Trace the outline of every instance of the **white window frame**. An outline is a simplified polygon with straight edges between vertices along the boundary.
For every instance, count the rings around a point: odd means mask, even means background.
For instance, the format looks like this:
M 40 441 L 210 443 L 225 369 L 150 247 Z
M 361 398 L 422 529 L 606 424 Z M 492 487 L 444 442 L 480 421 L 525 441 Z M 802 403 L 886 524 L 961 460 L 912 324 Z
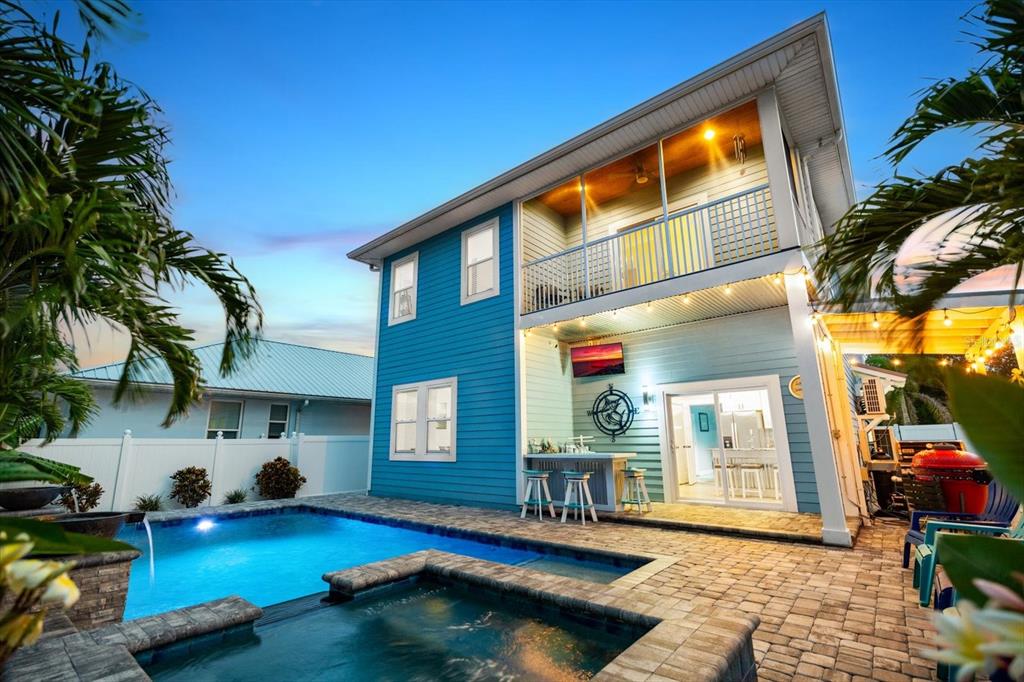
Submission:
M 217 429 L 215 430 L 222 433 L 227 432 L 235 432 L 235 439 L 241 439 L 242 427 L 244 420 L 245 401 L 241 400 L 232 400 L 210 399 L 208 404 L 206 429 L 204 432 L 204 437 L 210 439 L 210 423 L 212 416 L 212 407 L 214 403 L 232 403 L 240 405 L 238 421 L 238 425 L 236 429 Z
M 495 217 L 481 224 L 468 228 L 462 232 L 461 247 L 461 304 L 465 305 L 496 296 L 500 294 L 500 253 L 499 249 L 500 223 L 499 219 Z M 488 229 L 492 231 L 492 254 L 494 278 L 493 286 L 489 289 L 472 295 L 469 294 L 469 283 L 468 242 L 469 238 L 478 233 Z
M 418 251 L 391 262 L 388 307 L 389 311 L 388 316 L 388 325 L 398 324 L 416 319 L 417 307 L 418 283 L 418 276 L 419 272 L 418 263 Z M 413 283 L 411 287 L 412 310 L 409 314 L 399 317 L 395 317 L 395 273 L 398 267 L 410 262 L 413 264 Z
M 451 462 L 456 461 L 457 422 L 457 377 L 449 377 L 440 379 L 392 386 L 392 399 L 389 459 L 396 461 Z M 451 452 L 427 452 L 428 427 L 429 421 L 427 417 L 427 399 L 429 389 L 450 387 L 452 396 L 450 417 L 451 429 Z M 416 442 L 415 451 L 396 451 L 397 424 L 396 418 L 397 397 L 399 393 L 413 390 L 417 391 Z
M 291 415 L 289 403 L 271 403 L 268 411 L 267 434 L 268 438 L 270 438 L 271 424 L 278 424 L 282 423 L 281 420 L 275 420 L 271 418 L 273 414 L 273 408 L 276 406 L 283 406 L 287 410 L 284 422 L 284 429 L 281 433 L 287 436 Z

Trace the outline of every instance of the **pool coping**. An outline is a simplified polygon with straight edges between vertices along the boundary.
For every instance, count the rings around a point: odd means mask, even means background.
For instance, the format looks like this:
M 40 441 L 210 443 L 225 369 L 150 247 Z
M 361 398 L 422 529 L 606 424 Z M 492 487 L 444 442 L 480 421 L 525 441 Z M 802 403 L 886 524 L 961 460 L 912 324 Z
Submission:
M 135 654 L 196 637 L 224 631 L 252 623 L 262 615 L 262 609 L 236 595 L 133 620 L 112 624 L 92 630 L 79 631 L 43 640 L 38 644 L 18 650 L 2 670 L 4 682 L 35 682 L 43 678 L 51 682 L 79 680 L 119 682 L 141 682 L 150 679 L 136 660 Z
M 602 585 L 542 572 L 525 567 L 502 564 L 436 550 L 422 550 L 407 555 L 324 574 L 334 600 L 349 600 L 366 591 L 422 575 L 438 577 L 446 580 L 546 603 L 577 614 L 613 620 L 650 629 L 592 678 L 604 682 L 640 682 L 644 680 L 743 681 L 757 679 L 752 636 L 760 621 L 758 616 L 715 607 L 698 607 L 679 599 L 638 593 L 618 584 Z

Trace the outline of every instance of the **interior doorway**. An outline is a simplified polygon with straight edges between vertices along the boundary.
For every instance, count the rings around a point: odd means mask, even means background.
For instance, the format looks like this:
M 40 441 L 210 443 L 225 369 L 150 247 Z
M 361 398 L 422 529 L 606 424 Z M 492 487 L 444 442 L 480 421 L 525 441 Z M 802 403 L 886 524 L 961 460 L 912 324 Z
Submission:
M 666 478 L 666 501 L 710 503 L 797 510 L 779 378 L 770 376 L 660 386 L 664 404 L 662 454 Z

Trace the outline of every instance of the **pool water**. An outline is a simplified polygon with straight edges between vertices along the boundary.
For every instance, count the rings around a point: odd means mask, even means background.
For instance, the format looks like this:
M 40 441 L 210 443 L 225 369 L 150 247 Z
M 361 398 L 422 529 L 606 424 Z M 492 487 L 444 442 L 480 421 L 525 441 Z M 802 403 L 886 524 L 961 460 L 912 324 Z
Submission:
M 145 670 L 155 681 L 175 681 L 328 680 L 431 681 L 494 680 L 583 680 L 592 677 L 641 635 L 642 631 L 603 621 L 577 621 L 525 602 L 502 600 L 488 592 L 426 581 L 393 586 L 355 601 L 319 608 L 280 620 L 272 618 L 272 610 L 253 628 L 178 644 L 138 656 Z
M 229 519 L 195 519 L 176 525 L 153 525 L 154 573 L 150 576 L 147 538 L 142 526 L 127 526 L 117 538 L 141 549 L 144 556 L 133 562 L 124 619 L 136 618 L 231 595 L 240 596 L 261 607 L 324 591 L 328 587 L 321 579 L 322 574 L 425 549 L 436 549 L 507 564 L 514 564 L 606 584 L 633 568 L 551 555 L 346 518 L 307 512 L 289 512 Z

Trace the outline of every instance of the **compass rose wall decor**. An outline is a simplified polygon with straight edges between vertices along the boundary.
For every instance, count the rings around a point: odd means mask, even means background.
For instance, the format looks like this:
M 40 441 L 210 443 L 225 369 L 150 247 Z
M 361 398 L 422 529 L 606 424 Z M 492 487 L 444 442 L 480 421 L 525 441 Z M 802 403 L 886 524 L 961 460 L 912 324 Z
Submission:
M 621 391 L 615 390 L 612 384 L 609 384 L 607 390 L 599 394 L 596 398 L 591 409 L 587 411 L 587 415 L 592 417 L 595 425 L 601 432 L 610 436 L 612 442 L 615 442 L 617 436 L 624 434 L 631 426 L 635 416 L 641 411 L 634 406 L 628 395 Z

